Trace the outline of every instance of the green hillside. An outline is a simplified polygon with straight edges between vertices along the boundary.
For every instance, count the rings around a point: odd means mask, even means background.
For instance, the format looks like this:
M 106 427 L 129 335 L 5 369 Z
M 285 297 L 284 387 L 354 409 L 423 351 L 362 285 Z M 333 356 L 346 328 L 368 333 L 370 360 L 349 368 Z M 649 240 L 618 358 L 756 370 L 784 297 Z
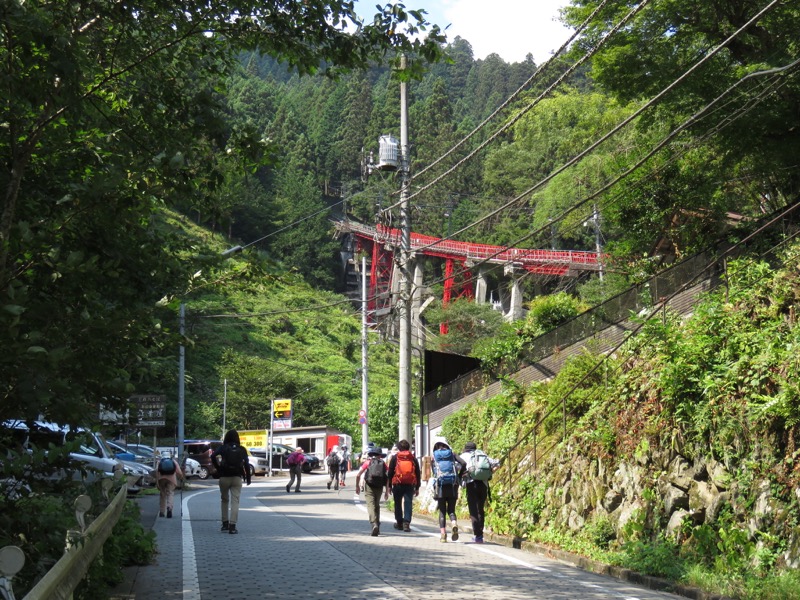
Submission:
M 244 430 L 270 426 L 270 401 L 275 398 L 293 398 L 293 425 L 328 425 L 341 430 L 360 440 L 362 430 L 357 420 L 361 402 L 361 315 L 351 302 L 341 296 L 312 288 L 297 270 L 287 268 L 258 251 L 247 251 L 219 261 L 198 274 L 185 297 L 171 301 L 172 309 L 180 299 L 185 303 L 186 354 L 185 427 L 186 439 L 221 436 L 224 384 L 227 379 L 226 426 Z M 380 417 L 397 394 L 396 351 L 370 333 L 369 372 L 371 412 Z M 174 214 L 169 221 L 197 248 L 208 242 L 208 252 L 219 254 L 228 248 L 226 241 Z M 169 424 L 161 433 L 168 436 L 176 421 L 177 387 L 172 372 L 164 371 L 161 380 L 162 389 L 142 390 L 148 393 L 165 393 L 169 400 Z M 373 434 L 380 443 L 391 444 L 397 431 L 397 418 L 388 421 L 376 418 Z M 177 323 L 177 312 L 171 321 Z

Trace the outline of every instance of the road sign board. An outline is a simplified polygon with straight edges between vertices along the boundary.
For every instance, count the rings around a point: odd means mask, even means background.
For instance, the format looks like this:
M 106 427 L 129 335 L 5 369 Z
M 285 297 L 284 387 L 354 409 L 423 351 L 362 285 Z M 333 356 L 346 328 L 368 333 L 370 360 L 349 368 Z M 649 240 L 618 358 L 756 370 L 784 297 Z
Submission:
M 131 402 L 133 403 L 136 416 L 136 424 L 141 427 L 156 427 L 165 425 L 166 409 L 166 395 L 135 395 L 130 397 Z

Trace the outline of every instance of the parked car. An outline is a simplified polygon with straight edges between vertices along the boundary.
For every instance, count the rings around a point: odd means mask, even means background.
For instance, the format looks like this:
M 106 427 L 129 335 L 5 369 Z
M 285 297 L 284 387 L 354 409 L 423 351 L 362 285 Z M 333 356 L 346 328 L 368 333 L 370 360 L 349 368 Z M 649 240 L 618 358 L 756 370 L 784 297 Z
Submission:
M 137 455 L 116 442 L 111 441 L 107 441 L 108 446 L 113 450 L 117 458 L 123 461 L 136 462 Z
M 199 462 L 191 458 L 187 457 L 183 466 L 184 474 L 186 478 L 195 477 L 200 477 L 201 471 L 201 467 Z
M 127 446 L 127 450 L 136 456 L 136 462 L 139 462 L 150 465 L 154 465 L 157 459 L 160 455 L 150 446 L 139 444 L 129 444 Z
M 24 420 L 7 420 L 2 423 L 2 427 L 10 431 L 13 437 L 21 447 L 26 448 L 32 445 L 46 449 L 51 443 L 55 446 L 63 446 L 69 442 L 78 442 L 78 448 L 70 454 L 70 458 L 84 467 L 88 472 L 84 477 L 89 481 L 99 477 L 115 478 L 125 476 L 129 490 L 138 492 L 143 475 L 126 468 L 120 460 L 118 460 L 102 435 L 85 428 L 73 428 L 43 421 L 35 421 L 28 425 Z M 84 474 L 77 470 L 71 475 L 76 478 L 83 478 Z
M 294 451 L 294 448 L 283 444 L 272 444 L 272 470 L 284 470 L 288 468 L 286 459 L 290 453 Z M 320 462 L 319 458 L 312 454 L 304 453 L 306 461 L 303 465 L 303 472 L 308 473 L 320 467 Z M 266 460 L 266 450 L 264 447 L 248 449 L 252 455 L 262 460 Z
M 200 471 L 199 475 L 200 479 L 204 480 L 210 477 L 218 477 L 216 469 L 211 460 L 211 455 L 218 447 L 222 445 L 222 441 L 218 440 L 186 440 L 184 443 L 184 450 L 188 457 L 197 461 L 200 465 Z
M 247 448 L 249 463 L 250 475 L 266 475 L 268 468 L 268 462 L 263 452 L 259 457 Z

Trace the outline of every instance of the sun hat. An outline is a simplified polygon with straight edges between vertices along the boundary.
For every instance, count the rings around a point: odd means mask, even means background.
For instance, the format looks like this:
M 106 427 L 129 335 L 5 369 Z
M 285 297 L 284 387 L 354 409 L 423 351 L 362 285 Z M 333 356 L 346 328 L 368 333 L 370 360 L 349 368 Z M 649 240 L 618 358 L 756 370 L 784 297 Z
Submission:
M 367 452 L 369 456 L 385 456 L 385 455 L 380 447 L 374 446 L 375 447 L 370 447 Z
M 462 451 L 467 452 L 474 451 L 478 448 L 475 442 L 470 441 L 470 442 L 465 443 L 464 450 Z

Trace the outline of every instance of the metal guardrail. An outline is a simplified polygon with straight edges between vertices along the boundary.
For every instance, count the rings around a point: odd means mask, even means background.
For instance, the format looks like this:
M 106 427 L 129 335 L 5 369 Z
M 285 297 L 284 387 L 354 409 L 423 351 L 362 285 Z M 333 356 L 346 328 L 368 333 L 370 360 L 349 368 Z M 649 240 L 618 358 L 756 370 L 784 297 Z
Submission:
M 102 513 L 87 527 L 85 526 L 84 515 L 92 503 L 87 496 L 80 496 L 75 503 L 76 517 L 81 529 L 69 531 L 67 535 L 67 548 L 60 559 L 28 593 L 23 600 L 71 600 L 74 591 L 85 576 L 89 567 L 101 551 L 105 542 L 111 534 L 121 515 L 127 498 L 127 488 L 123 484 L 113 499 Z

